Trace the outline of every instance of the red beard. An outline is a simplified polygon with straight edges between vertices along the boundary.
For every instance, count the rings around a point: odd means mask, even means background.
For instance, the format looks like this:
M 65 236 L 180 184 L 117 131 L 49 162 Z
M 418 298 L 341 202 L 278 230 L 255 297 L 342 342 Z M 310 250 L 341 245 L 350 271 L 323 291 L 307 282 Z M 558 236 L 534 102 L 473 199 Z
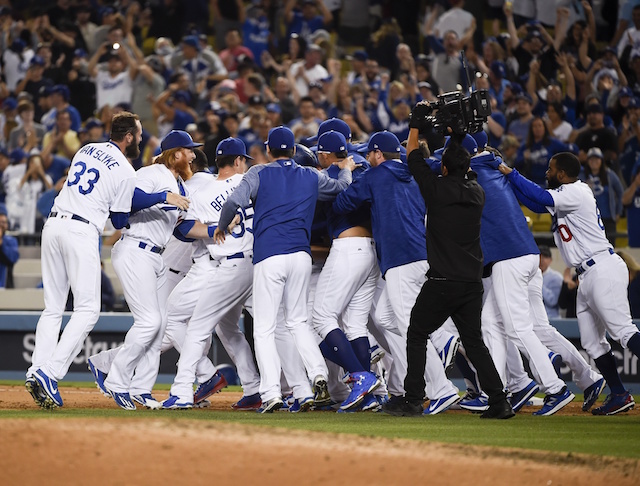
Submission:
M 185 181 L 189 179 L 193 174 L 189 162 L 186 158 L 180 161 L 176 161 L 173 168 L 180 177 Z

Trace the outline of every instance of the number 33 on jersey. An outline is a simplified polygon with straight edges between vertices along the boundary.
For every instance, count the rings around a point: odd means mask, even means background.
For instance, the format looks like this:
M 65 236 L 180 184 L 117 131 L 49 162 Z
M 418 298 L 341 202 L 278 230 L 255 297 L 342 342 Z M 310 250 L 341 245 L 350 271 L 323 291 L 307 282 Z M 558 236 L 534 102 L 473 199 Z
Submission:
M 54 201 L 53 211 L 78 215 L 90 221 L 101 233 L 109 216 L 109 211 L 130 213 L 136 177 L 135 171 L 128 160 L 115 144 L 111 142 L 87 144 L 78 151 L 72 160 L 66 183 Z

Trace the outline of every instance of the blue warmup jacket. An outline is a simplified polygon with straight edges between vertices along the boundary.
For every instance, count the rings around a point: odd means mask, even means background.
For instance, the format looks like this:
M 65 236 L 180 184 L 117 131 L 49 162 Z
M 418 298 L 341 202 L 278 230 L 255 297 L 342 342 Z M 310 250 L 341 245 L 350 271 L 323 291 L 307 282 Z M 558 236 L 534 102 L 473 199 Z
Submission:
M 248 207 L 253 200 L 254 216 L 253 228 L 254 240 L 254 264 L 272 256 L 305 251 L 311 255 L 310 238 L 313 217 L 317 200 L 331 200 L 351 183 L 352 177 L 348 169 L 341 170 L 337 180 L 313 168 L 300 166 L 290 159 L 278 159 L 268 164 L 252 166 L 240 183 L 225 203 L 221 212 L 219 226 L 225 228 L 229 225 L 240 207 Z
M 425 217 L 425 204 L 417 184 L 410 173 L 407 165 L 396 159 L 387 161 L 366 171 L 343 192 L 338 195 L 333 205 L 334 212 L 344 215 L 355 210 L 365 203 L 371 203 L 372 232 L 375 241 L 379 265 L 383 276 L 388 269 L 418 261 L 427 260 Z

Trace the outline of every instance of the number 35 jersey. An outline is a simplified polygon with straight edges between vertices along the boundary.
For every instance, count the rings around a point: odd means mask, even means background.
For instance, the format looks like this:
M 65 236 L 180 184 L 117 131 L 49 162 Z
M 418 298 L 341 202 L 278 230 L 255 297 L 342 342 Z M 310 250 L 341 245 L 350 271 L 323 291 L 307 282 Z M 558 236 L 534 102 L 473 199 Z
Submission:
M 592 191 L 589 186 L 580 180 L 570 184 L 563 184 L 559 188 L 549 191 L 554 201 L 554 208 L 548 208 L 553 217 L 553 224 L 552 228 L 555 242 L 560 251 L 562 257 L 566 264 L 574 267 L 589 259 L 596 254 L 607 250 L 612 247 L 606 237 L 603 223 Z
M 130 213 L 132 201 L 136 180 L 136 173 L 128 160 L 117 146 L 111 142 L 104 143 L 91 143 L 84 146 L 76 153 L 71 163 L 66 181 L 61 191 L 55 199 L 52 212 L 63 212 L 75 214 L 90 221 L 101 234 L 109 215 L 108 211 Z
M 229 196 L 235 189 L 243 178 L 243 174 L 236 174 L 227 179 L 221 180 L 210 174 L 196 173 L 190 182 L 190 192 L 191 202 L 185 220 L 194 219 L 209 225 L 217 225 L 219 220 L 222 207 Z M 222 245 L 215 244 L 212 239 L 202 240 L 212 257 L 217 260 L 241 252 L 251 252 L 253 245 L 253 207 L 239 208 L 240 221 Z M 194 249 L 194 257 L 198 251 Z M 196 178 L 201 178 L 196 183 Z

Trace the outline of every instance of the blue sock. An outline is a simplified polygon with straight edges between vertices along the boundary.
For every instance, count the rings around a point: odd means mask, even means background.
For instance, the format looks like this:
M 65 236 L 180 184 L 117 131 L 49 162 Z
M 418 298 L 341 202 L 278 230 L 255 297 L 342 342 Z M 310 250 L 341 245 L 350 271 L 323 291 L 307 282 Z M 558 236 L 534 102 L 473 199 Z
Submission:
M 598 369 L 605 379 L 612 393 L 617 394 L 622 394 L 626 391 L 618 373 L 616 361 L 611 351 L 599 357 L 594 360 Z
M 456 365 L 462 374 L 466 384 L 467 388 L 477 393 L 481 391 L 476 374 L 467 361 L 467 359 L 460 352 L 456 354 L 455 361 Z
M 639 359 L 640 357 L 640 332 L 637 332 L 628 340 L 627 345 L 628 349 L 632 351 Z
M 320 344 L 320 349 L 324 357 L 337 364 L 342 367 L 346 372 L 369 371 L 362 366 L 351 345 L 343 331 L 339 329 L 333 329 Z
M 366 370 L 370 370 L 371 366 L 370 361 L 370 345 L 368 337 L 362 337 L 350 341 L 353 350 L 360 363 L 364 368 Z

